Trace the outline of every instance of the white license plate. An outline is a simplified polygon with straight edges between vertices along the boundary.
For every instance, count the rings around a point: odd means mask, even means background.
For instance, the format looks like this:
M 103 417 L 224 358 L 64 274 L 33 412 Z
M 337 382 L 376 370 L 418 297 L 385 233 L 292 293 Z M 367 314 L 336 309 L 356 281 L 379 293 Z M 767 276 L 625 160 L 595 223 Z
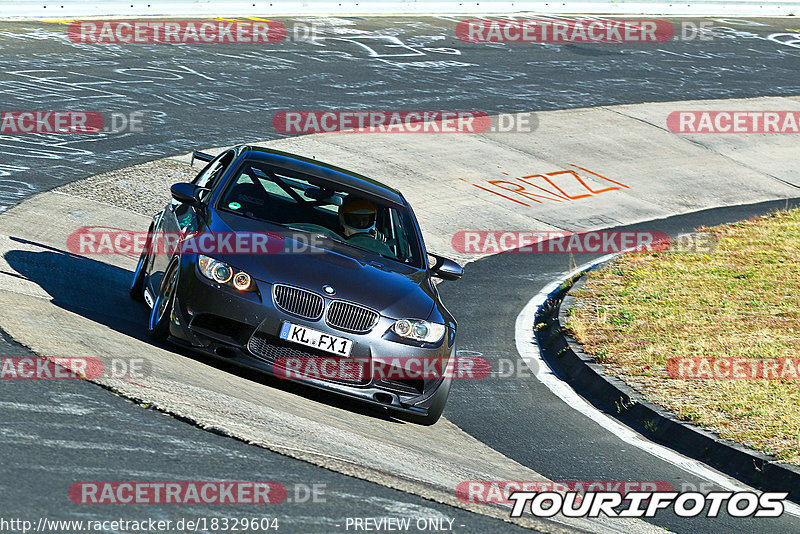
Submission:
M 352 341 L 342 337 L 335 336 L 302 326 L 297 325 L 287 322 L 283 322 L 279 338 L 295 343 L 315 348 L 343 357 L 349 356 L 352 346 Z

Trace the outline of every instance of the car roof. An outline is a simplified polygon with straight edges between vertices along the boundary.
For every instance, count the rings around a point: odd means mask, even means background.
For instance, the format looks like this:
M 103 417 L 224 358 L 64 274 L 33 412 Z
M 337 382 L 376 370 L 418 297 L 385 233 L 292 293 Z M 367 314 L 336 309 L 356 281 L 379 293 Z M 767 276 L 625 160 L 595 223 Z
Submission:
M 266 163 L 330 181 L 384 200 L 404 206 L 408 204 L 399 191 L 375 180 L 348 170 L 298 155 L 263 147 L 244 146 L 241 155 L 249 160 L 262 161 Z

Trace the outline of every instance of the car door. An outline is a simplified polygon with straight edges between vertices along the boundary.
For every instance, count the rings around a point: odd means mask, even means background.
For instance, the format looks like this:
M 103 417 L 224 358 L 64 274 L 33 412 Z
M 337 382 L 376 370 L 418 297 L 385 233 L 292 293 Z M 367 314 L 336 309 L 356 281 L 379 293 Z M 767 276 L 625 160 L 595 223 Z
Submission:
M 154 255 L 148 283 L 152 296 L 156 295 L 165 271 L 174 256 L 178 254 L 177 246 L 182 236 L 189 232 L 195 232 L 202 228 L 202 211 L 195 207 L 173 199 L 164 211 L 154 232 L 158 239 L 157 243 L 163 244 L 159 253 Z M 232 149 L 222 153 L 209 163 L 191 182 L 197 186 L 209 190 L 201 196 L 201 200 L 207 203 L 210 199 L 214 190 L 219 184 L 222 177 L 235 158 L 236 150 Z

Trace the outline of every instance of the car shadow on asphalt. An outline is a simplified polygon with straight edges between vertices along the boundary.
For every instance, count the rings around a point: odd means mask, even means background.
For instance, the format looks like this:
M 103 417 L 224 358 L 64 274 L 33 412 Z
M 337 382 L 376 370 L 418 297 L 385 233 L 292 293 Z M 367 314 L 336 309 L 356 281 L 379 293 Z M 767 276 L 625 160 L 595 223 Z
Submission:
M 22 277 L 38 285 L 50 296 L 53 305 L 110 328 L 129 337 L 161 347 L 206 365 L 257 383 L 303 397 L 335 408 L 402 425 L 406 422 L 393 417 L 387 410 L 298 383 L 279 379 L 260 371 L 232 363 L 221 358 L 194 352 L 172 344 L 160 345 L 149 339 L 146 328 L 149 310 L 145 304 L 136 302 L 129 297 L 128 289 L 133 273 L 123 268 L 25 239 L 11 237 L 12 241 L 42 249 L 38 251 L 11 249 L 4 256 L 9 265 Z

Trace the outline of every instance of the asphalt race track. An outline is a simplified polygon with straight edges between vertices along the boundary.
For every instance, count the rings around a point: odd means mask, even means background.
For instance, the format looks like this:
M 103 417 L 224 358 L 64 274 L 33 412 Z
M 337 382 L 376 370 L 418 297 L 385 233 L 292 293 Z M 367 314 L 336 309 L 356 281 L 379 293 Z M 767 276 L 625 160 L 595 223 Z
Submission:
M 323 38 L 311 43 L 286 41 L 266 50 L 245 45 L 185 46 L 160 45 L 106 46 L 72 43 L 66 36 L 67 24 L 0 22 L 0 57 L 3 72 L 0 96 L 4 109 L 22 110 L 58 108 L 107 112 L 143 112 L 147 118 L 144 133 L 67 138 L 56 136 L 4 136 L 0 148 L 3 158 L 0 178 L 25 182 L 0 189 L 0 206 L 71 180 L 203 146 L 215 146 L 280 137 L 272 128 L 272 115 L 279 110 L 326 108 L 353 109 L 451 109 L 482 110 L 490 113 L 534 111 L 642 102 L 800 94 L 796 73 L 800 49 L 781 43 L 792 38 L 768 36 L 787 33 L 783 23 L 731 20 L 714 24 L 720 37 L 710 41 L 698 40 L 636 45 L 479 44 L 462 42 L 455 37 L 455 22 L 439 18 L 357 19 L 334 18 L 317 21 Z M 287 29 L 316 19 L 284 19 Z
M 793 25 L 777 20 L 718 20 L 715 39 L 640 45 L 477 45 L 454 38 L 455 18 L 371 19 L 281 19 L 290 29 L 293 23 L 316 23 L 322 35 L 314 43 L 287 41 L 267 49 L 242 45 L 180 46 L 165 45 L 97 46 L 69 42 L 64 22 L 0 22 L 0 99 L 3 110 L 63 109 L 145 113 L 144 132 L 90 136 L 0 135 L 0 212 L 35 194 L 96 174 L 199 148 L 283 137 L 271 127 L 274 112 L 292 109 L 478 109 L 489 113 L 533 111 L 676 100 L 799 95 L 800 49 L 791 43 Z M 1 388 L 0 467 L 4 516 L 59 519 L 227 516 L 277 517 L 288 532 L 344 532 L 346 517 L 427 517 L 451 520 L 454 532 L 522 531 L 517 526 L 328 470 L 202 429 L 136 404 L 86 381 L 4 381 Z M 629 445 L 565 404 L 534 377 L 455 382 L 444 417 L 494 450 L 552 480 L 630 480 L 667 481 L 676 488 L 699 488 L 705 480 Z M 459 350 L 491 360 L 518 359 L 514 343 L 514 320 L 533 294 L 569 268 L 571 259 L 564 255 L 501 254 L 471 263 L 462 281 L 439 286 L 445 302 L 460 320 Z M 162 507 L 85 507 L 68 502 L 67 489 L 74 480 L 281 480 L 296 501 L 258 512 L 240 507 L 187 507 L 178 512 Z M 800 518 L 787 514 L 777 520 L 681 519 L 665 513 L 647 521 L 675 532 L 749 531 L 798 532 Z M 717 209 L 639 225 L 676 234 L 706 224 L 737 220 L 779 207 L 775 203 Z M 3 333 L 0 355 L 16 356 L 29 353 Z M 305 500 L 306 490 L 314 484 L 324 485 L 324 499 Z M 143 309 L 132 316 L 143 325 Z

